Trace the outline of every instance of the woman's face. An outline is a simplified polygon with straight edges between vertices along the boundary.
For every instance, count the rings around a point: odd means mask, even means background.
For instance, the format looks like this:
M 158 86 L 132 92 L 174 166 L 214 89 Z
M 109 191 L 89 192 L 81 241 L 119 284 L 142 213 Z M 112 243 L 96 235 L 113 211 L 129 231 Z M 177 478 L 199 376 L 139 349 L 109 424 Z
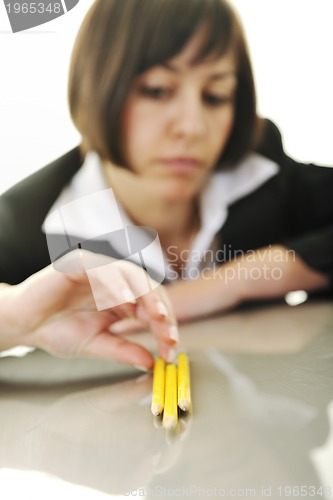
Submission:
M 139 77 L 134 85 L 124 110 L 123 133 L 123 152 L 126 163 L 135 174 L 150 181 L 156 180 L 156 190 L 162 190 L 161 194 L 176 199 L 193 198 L 201 189 L 209 173 L 214 167 L 228 140 L 234 122 L 234 100 L 237 82 L 234 58 L 229 53 L 218 59 L 212 58 L 191 67 L 189 63 L 197 53 L 200 39 L 197 34 L 189 42 L 181 53 L 164 64 L 150 69 Z

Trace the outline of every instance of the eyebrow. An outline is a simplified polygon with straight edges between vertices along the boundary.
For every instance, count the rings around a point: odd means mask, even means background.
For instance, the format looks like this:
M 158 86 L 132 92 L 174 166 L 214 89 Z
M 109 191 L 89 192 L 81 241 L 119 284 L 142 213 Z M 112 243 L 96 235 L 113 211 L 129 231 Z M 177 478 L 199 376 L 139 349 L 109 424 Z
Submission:
M 224 79 L 230 76 L 237 76 L 236 71 L 232 70 L 226 70 L 228 71 L 223 71 L 217 72 L 211 75 L 209 78 L 210 81 L 216 81 Z M 174 66 L 168 62 L 164 62 L 160 64 L 160 66 L 174 73 L 178 74 L 182 72 L 183 71 L 179 69 Z

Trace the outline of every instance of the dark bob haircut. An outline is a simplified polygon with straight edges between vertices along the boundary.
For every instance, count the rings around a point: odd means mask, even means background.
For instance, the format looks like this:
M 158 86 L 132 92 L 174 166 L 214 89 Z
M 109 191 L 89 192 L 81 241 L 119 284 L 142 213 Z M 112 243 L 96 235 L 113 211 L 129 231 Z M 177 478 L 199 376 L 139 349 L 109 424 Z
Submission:
M 242 27 L 235 13 L 225 0 L 95 0 L 82 24 L 75 43 L 72 55 L 69 78 L 69 103 L 72 119 L 82 136 L 81 150 L 85 153 L 90 150 L 96 151 L 103 160 L 109 160 L 115 164 L 125 166 L 122 156 L 122 119 L 124 106 L 135 79 L 145 71 L 170 59 L 179 54 L 198 29 L 204 26 L 206 35 L 193 64 L 199 63 L 211 55 L 218 57 L 231 50 L 236 62 L 238 83 L 235 101 L 235 117 L 234 126 L 227 144 L 217 165 L 233 165 L 254 146 L 258 137 L 258 123 L 253 75 Z

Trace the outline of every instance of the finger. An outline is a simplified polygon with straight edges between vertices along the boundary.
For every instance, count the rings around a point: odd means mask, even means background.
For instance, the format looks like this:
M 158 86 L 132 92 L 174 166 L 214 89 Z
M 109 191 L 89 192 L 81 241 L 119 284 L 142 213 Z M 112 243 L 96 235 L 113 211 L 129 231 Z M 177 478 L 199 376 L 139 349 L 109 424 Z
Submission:
M 140 305 L 137 309 L 137 316 L 141 323 L 146 324 L 146 329 L 153 333 L 153 334 L 157 340 L 158 348 L 159 353 L 169 351 L 170 346 L 174 346 L 177 342 L 179 337 L 178 330 L 176 325 L 172 325 L 168 322 L 164 321 L 158 321 L 151 318 L 146 310 Z M 161 356 L 168 362 L 168 358 L 163 355 Z M 164 350 L 160 347 L 165 345 L 166 346 Z
M 120 317 L 126 317 L 132 310 L 135 306 L 136 302 L 136 295 L 131 286 L 127 281 L 122 271 L 122 269 L 113 262 L 103 266 L 91 268 L 87 268 L 87 275 L 95 303 L 98 311 L 117 307 L 116 314 Z
M 137 315 L 138 318 L 148 323 L 151 330 L 157 337 L 161 341 L 171 344 L 177 343 L 179 340 L 179 334 L 177 324 L 172 311 L 167 302 L 161 295 L 156 292 L 151 292 L 151 293 L 139 298 L 138 300 Z
M 174 320 L 172 312 L 168 312 L 168 316 L 163 315 L 163 317 L 160 316 L 161 309 L 158 304 L 162 303 L 160 295 L 151 293 L 150 297 L 146 296 L 141 298 L 141 302 L 137 309 L 137 316 L 148 324 L 149 329 L 155 336 L 157 340 L 157 350 L 159 355 L 167 362 L 173 362 L 175 355 L 175 347 L 179 339 L 178 327 Z M 166 310 L 166 306 L 167 300 L 163 304 Z
M 178 324 L 165 288 L 163 285 L 158 285 L 149 275 L 144 269 L 127 262 L 118 262 L 117 266 L 123 277 L 127 280 L 129 287 L 137 298 L 137 304 L 141 306 L 147 314 L 145 318 L 137 314 L 139 318 L 150 322 L 154 320 L 163 323 L 169 324 L 170 330 L 164 328 L 159 330 L 159 332 L 155 332 L 154 323 L 150 323 L 154 334 L 160 333 L 162 335 L 166 333 L 165 341 L 173 343 L 178 341 L 178 329 L 173 327 Z
M 145 310 L 143 310 L 139 305 L 138 309 L 142 316 L 147 322 L 147 327 L 155 336 L 157 340 L 157 349 L 159 356 L 163 358 L 167 362 L 173 362 L 175 355 L 175 350 L 179 337 L 178 329 L 177 325 L 171 325 L 167 323 L 154 320 L 151 320 Z
M 129 341 L 122 337 L 113 334 L 108 331 L 104 331 L 92 338 L 89 343 L 86 344 L 83 353 L 86 356 L 102 359 L 108 359 L 131 365 L 144 371 L 149 371 L 153 369 L 154 363 L 154 359 L 151 353 L 147 351 L 144 347 Z
M 163 286 L 158 285 L 154 280 L 150 278 L 149 274 L 140 267 L 127 263 L 119 262 L 119 269 L 124 277 L 127 281 L 137 300 L 137 303 L 141 305 L 146 311 L 149 317 L 161 321 L 169 322 L 173 317 L 172 311 L 170 311 L 170 303 L 165 300 L 165 296 L 162 296 L 161 290 L 163 290 Z
M 129 263 L 118 262 L 116 266 L 122 278 L 128 283 L 128 287 L 137 299 L 136 317 L 146 322 L 152 332 L 156 337 L 158 341 L 158 348 L 161 352 L 165 353 L 166 359 L 170 359 L 170 350 L 167 345 L 174 345 L 179 339 L 179 335 L 176 320 L 169 300 L 166 292 L 163 286 L 157 286 L 143 269 Z M 140 311 L 139 306 L 141 306 L 142 315 L 140 318 Z
M 123 319 L 112 324 L 110 328 L 110 332 L 119 335 L 123 335 L 140 332 L 147 330 L 147 323 L 133 317 L 131 318 Z
M 158 342 L 158 355 L 162 358 L 168 363 L 172 363 L 175 360 L 176 356 L 176 349 L 174 345 L 167 344 L 162 342 Z
M 149 293 L 138 298 L 138 303 L 144 310 L 147 316 L 151 319 L 162 322 L 171 323 L 172 321 L 172 313 L 170 310 L 169 306 L 161 295 L 157 290 L 154 290 Z
M 115 317 L 115 318 L 117 322 L 119 322 L 126 319 L 134 319 L 136 314 L 136 308 L 135 304 L 131 303 L 123 303 L 123 304 L 113 307 L 107 310 Z

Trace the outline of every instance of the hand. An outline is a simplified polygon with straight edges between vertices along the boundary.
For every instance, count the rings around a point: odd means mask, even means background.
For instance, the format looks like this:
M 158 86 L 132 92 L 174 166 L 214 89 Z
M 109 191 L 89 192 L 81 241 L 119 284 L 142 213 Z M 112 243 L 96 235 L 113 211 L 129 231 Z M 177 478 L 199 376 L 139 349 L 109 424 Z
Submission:
M 50 266 L 33 275 L 24 282 L 15 286 L 4 286 L 0 289 L 1 297 L 0 315 L 3 325 L 0 341 L 1 350 L 18 345 L 27 345 L 40 348 L 52 354 L 64 357 L 92 357 L 115 360 L 150 370 L 153 366 L 154 358 L 145 348 L 111 332 L 110 326 L 125 318 L 135 318 L 141 321 L 142 326 L 150 329 L 156 337 L 159 355 L 168 361 L 172 355 L 178 332 L 175 317 L 164 287 L 160 285 L 144 295 L 140 293 L 147 288 L 147 275 L 142 268 L 126 261 L 115 261 L 110 258 L 80 250 L 80 260 L 85 259 L 80 272 L 72 273 L 57 272 Z M 110 306 L 101 310 L 97 310 L 96 301 Z M 67 259 L 78 258 L 74 251 Z M 94 266 L 89 265 L 89 259 L 93 260 Z

